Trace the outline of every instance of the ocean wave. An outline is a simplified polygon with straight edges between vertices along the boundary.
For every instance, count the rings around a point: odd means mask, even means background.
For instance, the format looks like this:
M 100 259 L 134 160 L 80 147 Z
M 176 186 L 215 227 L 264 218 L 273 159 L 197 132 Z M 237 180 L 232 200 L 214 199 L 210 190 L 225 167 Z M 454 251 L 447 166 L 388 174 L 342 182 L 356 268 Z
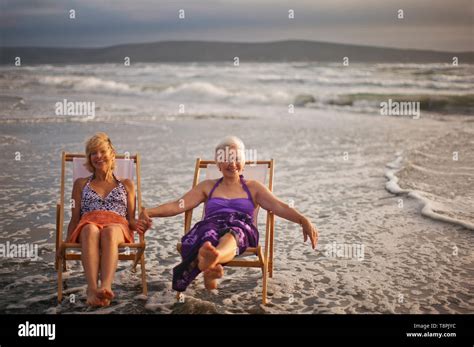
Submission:
M 419 190 L 404 189 L 399 186 L 399 178 L 395 175 L 403 169 L 403 152 L 397 152 L 394 160 L 386 165 L 386 169 L 385 176 L 388 180 L 385 185 L 386 190 L 391 193 L 397 195 L 403 195 L 415 199 L 421 203 L 421 214 L 426 217 L 436 220 L 462 226 L 463 227 L 470 230 L 474 230 L 474 224 L 470 221 L 461 218 L 451 211 L 449 207 L 444 204 L 434 200 L 432 197 L 430 200 L 430 194 Z
M 226 89 L 218 86 L 211 83 L 205 82 L 192 82 L 188 83 L 184 83 L 168 87 L 163 90 L 160 94 L 171 96 L 179 95 L 181 97 L 199 97 L 205 96 L 210 97 L 213 99 L 219 99 L 226 98 L 232 95 L 232 93 Z
M 474 113 L 474 94 L 449 95 L 445 94 L 437 94 L 433 95 L 421 94 L 390 94 L 368 93 L 356 93 L 354 94 L 343 94 L 335 98 L 327 100 L 327 103 L 340 106 L 355 106 L 358 104 L 371 105 L 374 107 L 380 107 L 380 102 L 387 102 L 389 98 L 393 101 L 402 102 L 420 102 L 420 111 L 425 111 L 444 114 L 449 113 L 473 115 Z
M 230 102 L 236 104 L 246 103 L 269 104 L 282 104 L 291 101 L 291 97 L 286 91 L 268 89 L 264 90 L 246 89 L 242 90 L 237 88 L 232 88 L 208 82 L 187 82 L 165 88 L 165 89 L 158 94 L 166 99 L 173 98 L 180 100 L 203 101 L 201 100 L 212 101 Z
M 42 76 L 36 81 L 41 84 L 70 89 L 81 90 L 94 90 L 118 92 L 127 92 L 140 91 L 126 83 L 111 80 L 107 80 L 91 76 L 62 75 L 64 76 Z
M 371 78 L 360 78 L 346 77 L 318 76 L 313 78 L 315 79 L 304 81 L 311 85 L 324 85 L 337 87 L 366 88 L 393 89 L 422 89 L 439 91 L 452 90 L 464 90 L 468 91 L 472 90 L 472 82 L 466 79 L 450 80 L 446 79 L 434 80 L 392 79 L 383 79 L 375 77 Z
M 280 74 L 261 74 L 254 77 L 254 78 L 260 82 L 265 83 L 294 83 L 301 84 L 305 83 L 309 79 L 298 76 L 288 76 Z

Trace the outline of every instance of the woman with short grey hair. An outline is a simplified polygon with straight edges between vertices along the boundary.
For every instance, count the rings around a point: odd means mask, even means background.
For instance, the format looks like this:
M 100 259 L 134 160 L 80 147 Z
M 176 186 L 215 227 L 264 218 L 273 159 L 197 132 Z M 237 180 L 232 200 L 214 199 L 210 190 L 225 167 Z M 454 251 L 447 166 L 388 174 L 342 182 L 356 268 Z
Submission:
M 236 255 L 241 254 L 249 247 L 257 247 L 259 235 L 253 219 L 255 209 L 260 206 L 266 210 L 272 211 L 277 216 L 301 225 L 305 242 L 309 238 L 314 250 L 318 239 L 318 232 L 309 219 L 287 204 L 280 200 L 264 185 L 257 181 L 245 180 L 242 173 L 245 165 L 245 146 L 241 139 L 234 136 L 227 136 L 215 147 L 215 158 L 222 177 L 216 180 L 205 180 L 201 182 L 177 200 L 148 209 L 143 209 L 140 218 L 149 228 L 152 217 L 170 217 L 192 209 L 205 201 L 205 216 L 182 239 L 182 262 L 173 269 L 173 289 L 180 292 L 184 291 L 200 272 L 203 272 L 205 287 L 210 290 L 217 288 L 217 280 L 223 277 L 224 272 L 223 265 L 231 261 Z

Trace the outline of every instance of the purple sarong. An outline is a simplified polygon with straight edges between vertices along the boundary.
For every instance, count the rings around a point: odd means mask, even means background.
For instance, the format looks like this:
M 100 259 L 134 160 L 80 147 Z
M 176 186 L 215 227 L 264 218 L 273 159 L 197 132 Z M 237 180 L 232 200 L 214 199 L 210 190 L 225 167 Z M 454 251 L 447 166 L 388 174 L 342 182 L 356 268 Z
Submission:
M 180 264 L 173 268 L 173 289 L 180 292 L 184 291 L 187 287 L 197 276 L 201 272 L 197 265 L 197 256 L 200 248 L 207 240 L 215 247 L 217 246 L 221 237 L 229 232 L 233 234 L 236 239 L 238 247 L 238 254 L 242 254 L 249 247 L 257 247 L 259 235 L 251 217 L 247 214 L 240 212 L 220 212 L 212 215 L 195 224 L 193 228 L 182 238 L 182 244 L 181 253 L 183 260 Z

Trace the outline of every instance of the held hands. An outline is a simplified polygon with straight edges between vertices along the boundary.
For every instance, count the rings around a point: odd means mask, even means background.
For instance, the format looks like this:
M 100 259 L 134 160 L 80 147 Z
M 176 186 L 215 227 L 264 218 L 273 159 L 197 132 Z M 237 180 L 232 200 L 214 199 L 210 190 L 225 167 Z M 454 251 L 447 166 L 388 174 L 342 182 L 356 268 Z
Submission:
M 137 220 L 135 224 L 135 230 L 140 234 L 144 234 L 149 228 L 144 221 L 140 220 Z
M 318 232 L 317 230 L 308 219 L 304 219 L 302 223 L 304 242 L 306 242 L 308 238 L 310 239 L 311 243 L 313 249 L 315 249 L 318 241 Z
M 137 230 L 140 233 L 145 233 L 152 225 L 152 220 L 148 215 L 145 208 L 143 208 L 141 213 L 140 214 L 139 219 L 138 219 L 136 224 Z
M 143 210 L 142 208 L 142 213 L 140 214 L 139 219 L 136 220 L 132 226 L 132 228 L 138 232 L 139 234 L 143 234 L 151 227 L 152 223 L 152 221 L 146 213 L 144 208 Z

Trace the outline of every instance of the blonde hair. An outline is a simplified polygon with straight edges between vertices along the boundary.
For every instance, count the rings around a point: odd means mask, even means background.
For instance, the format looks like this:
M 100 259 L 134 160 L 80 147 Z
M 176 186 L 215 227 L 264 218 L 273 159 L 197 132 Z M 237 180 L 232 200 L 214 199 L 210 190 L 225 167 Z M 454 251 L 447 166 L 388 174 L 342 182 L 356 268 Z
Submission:
M 227 136 L 221 140 L 218 144 L 215 149 L 215 156 L 217 161 L 219 156 L 220 158 L 223 150 L 224 151 L 228 150 L 231 147 L 236 147 L 237 149 L 237 155 L 240 162 L 244 162 L 245 164 L 245 146 L 242 140 L 239 138 L 235 136 Z
M 106 133 L 100 132 L 92 136 L 86 143 L 85 149 L 86 155 L 86 161 L 84 165 L 91 173 L 95 173 L 95 169 L 91 162 L 91 154 L 96 150 L 102 148 L 106 148 L 109 156 L 110 165 L 109 166 L 109 170 L 107 174 L 107 177 L 112 174 L 116 164 L 115 161 L 115 156 L 114 156 L 116 152 L 114 147 L 109 137 Z

